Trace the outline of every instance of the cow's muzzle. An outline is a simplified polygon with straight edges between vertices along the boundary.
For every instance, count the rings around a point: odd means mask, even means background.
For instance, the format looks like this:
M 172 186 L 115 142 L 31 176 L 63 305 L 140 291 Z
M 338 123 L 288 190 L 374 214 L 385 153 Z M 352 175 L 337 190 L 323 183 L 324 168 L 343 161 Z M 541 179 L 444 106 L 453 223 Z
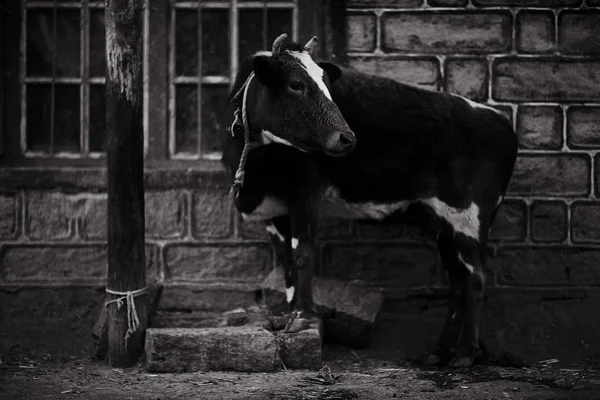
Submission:
M 354 148 L 356 144 L 356 139 L 355 134 L 351 131 L 336 131 L 328 136 L 324 144 L 323 149 L 324 153 L 330 156 L 335 157 L 340 157 L 346 155 L 351 152 Z

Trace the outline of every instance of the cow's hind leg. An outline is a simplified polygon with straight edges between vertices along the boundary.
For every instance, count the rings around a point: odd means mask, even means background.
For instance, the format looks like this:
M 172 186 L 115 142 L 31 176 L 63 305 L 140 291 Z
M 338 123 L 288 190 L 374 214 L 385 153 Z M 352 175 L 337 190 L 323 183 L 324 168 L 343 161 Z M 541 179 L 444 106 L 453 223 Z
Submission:
M 485 241 L 480 243 L 459 234 L 454 237 L 457 245 L 460 264 L 466 269 L 467 273 L 464 279 L 464 314 L 462 320 L 462 329 L 459 341 L 456 350 L 456 354 L 453 360 L 448 365 L 459 368 L 471 366 L 477 357 L 481 355 L 481 350 L 479 344 L 479 331 L 480 323 L 483 307 L 483 302 L 485 287 L 484 265 L 487 251 Z
M 452 233 L 445 232 L 439 234 L 437 238 L 437 245 L 441 260 L 448 276 L 450 287 L 450 296 L 446 321 L 436 349 L 432 352 L 425 355 L 422 362 L 426 365 L 446 365 L 454 357 L 456 350 L 456 346 L 460 337 L 465 309 L 464 305 L 465 285 L 468 275 L 468 271 L 460 261 L 457 247 Z

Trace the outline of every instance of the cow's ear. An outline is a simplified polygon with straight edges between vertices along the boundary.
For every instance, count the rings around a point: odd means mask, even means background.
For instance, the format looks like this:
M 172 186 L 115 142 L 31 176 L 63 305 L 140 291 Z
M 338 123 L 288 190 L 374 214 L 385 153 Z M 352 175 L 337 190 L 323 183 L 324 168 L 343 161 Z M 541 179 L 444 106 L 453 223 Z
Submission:
M 332 63 L 328 62 L 319 62 L 318 64 L 325 72 L 328 76 L 330 83 L 334 82 L 341 77 L 342 73 L 341 69 L 336 65 Z
M 253 58 L 253 69 L 258 80 L 262 84 L 266 86 L 272 87 L 276 85 L 279 81 L 280 69 L 280 61 L 270 56 L 259 55 Z

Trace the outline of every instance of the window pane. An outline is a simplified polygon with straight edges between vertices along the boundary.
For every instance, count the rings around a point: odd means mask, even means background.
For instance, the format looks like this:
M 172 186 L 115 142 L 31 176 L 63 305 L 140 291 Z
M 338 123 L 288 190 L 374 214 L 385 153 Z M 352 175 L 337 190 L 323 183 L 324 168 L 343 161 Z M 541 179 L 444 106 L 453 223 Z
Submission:
M 106 152 L 106 117 L 105 94 L 105 85 L 90 85 L 90 110 L 89 133 L 89 148 L 90 152 Z
M 76 9 L 57 9 L 56 42 L 56 76 L 80 77 L 80 10 Z
M 269 50 L 263 46 L 263 10 L 241 10 L 239 13 L 239 30 L 240 34 L 239 41 L 239 63 L 256 52 L 262 50 Z
M 26 48 L 27 66 L 27 75 L 32 76 L 52 76 L 52 64 L 53 56 L 52 52 L 53 44 L 53 15 L 51 10 L 27 10 L 27 44 Z
M 104 10 L 90 10 L 90 48 L 89 50 L 90 68 L 89 72 L 91 77 L 101 77 L 105 76 L 106 61 L 105 52 L 105 43 Z
M 80 85 L 55 85 L 55 112 L 54 135 L 54 152 L 71 152 L 80 153 Z
M 232 122 L 232 112 L 228 108 L 228 98 L 229 92 L 227 86 L 217 86 L 211 85 L 202 87 L 202 116 L 201 145 L 202 155 L 208 158 L 216 158 L 220 159 L 221 145 L 221 135 L 226 128 L 227 124 Z
M 202 76 L 211 75 L 227 76 L 229 73 L 229 10 L 202 10 Z M 240 36 L 246 35 L 244 31 Z
M 195 10 L 176 10 L 175 34 L 176 38 L 175 50 L 176 68 L 176 75 L 181 76 L 198 76 L 198 12 Z
M 175 149 L 176 153 L 186 152 L 190 153 L 197 154 L 197 142 L 198 144 L 197 131 L 198 121 L 197 114 L 197 85 L 177 85 L 175 99 Z
M 41 152 L 50 153 L 52 98 L 51 85 L 36 85 L 27 85 L 26 90 L 27 90 L 26 131 L 26 142 L 28 151 Z
M 283 33 L 287 33 L 289 40 L 291 40 L 292 34 L 292 10 L 276 9 L 270 9 L 267 13 L 267 45 L 269 49 L 273 42 L 277 37 Z

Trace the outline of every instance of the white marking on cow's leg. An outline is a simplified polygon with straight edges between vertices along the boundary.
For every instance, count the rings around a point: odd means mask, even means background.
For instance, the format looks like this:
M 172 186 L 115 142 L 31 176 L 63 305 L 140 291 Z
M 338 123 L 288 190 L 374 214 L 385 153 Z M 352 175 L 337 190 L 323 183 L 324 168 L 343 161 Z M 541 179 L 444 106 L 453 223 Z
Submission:
M 499 196 L 496 206 L 497 207 L 500 205 L 503 200 L 503 196 Z
M 328 99 L 332 100 L 331 94 L 328 89 L 323 80 L 323 69 L 316 64 L 309 54 L 305 52 L 289 51 L 292 56 L 299 60 L 310 77 L 314 80 L 317 85 Z
M 293 250 L 297 249 L 299 244 L 299 242 L 298 238 L 294 238 L 294 236 L 291 240 L 291 246 Z
M 281 234 L 273 223 L 266 225 L 266 229 L 271 235 L 276 236 L 278 237 L 281 242 L 283 242 L 285 241 L 285 237 Z
M 270 196 L 266 196 L 260 204 L 250 213 L 242 213 L 243 220 L 248 221 L 262 221 L 289 214 L 289 210 L 286 203 L 276 198 Z
M 459 260 L 471 274 L 475 271 L 474 267 L 465 261 L 461 254 L 459 252 L 458 257 Z
M 487 105 L 476 102 L 465 97 L 457 94 L 453 94 L 453 95 L 462 99 L 468 103 L 472 108 L 486 109 L 494 112 L 500 115 L 504 116 L 504 114 L 499 110 Z
M 292 147 L 299 150 L 303 152 L 307 152 L 305 150 L 293 145 L 293 144 L 286 140 L 277 136 L 271 132 L 267 130 L 262 130 L 261 134 L 262 140 L 265 145 L 272 143 L 277 143 Z
M 479 207 L 473 202 L 465 209 L 460 209 L 452 207 L 435 197 L 433 198 L 420 200 L 420 202 L 431 207 L 438 217 L 443 219 L 450 224 L 455 232 L 459 232 L 478 241 L 479 241 L 480 226 L 479 217 Z
M 295 293 L 295 289 L 294 286 L 290 286 L 289 288 L 286 288 L 286 300 L 289 304 L 292 301 Z

